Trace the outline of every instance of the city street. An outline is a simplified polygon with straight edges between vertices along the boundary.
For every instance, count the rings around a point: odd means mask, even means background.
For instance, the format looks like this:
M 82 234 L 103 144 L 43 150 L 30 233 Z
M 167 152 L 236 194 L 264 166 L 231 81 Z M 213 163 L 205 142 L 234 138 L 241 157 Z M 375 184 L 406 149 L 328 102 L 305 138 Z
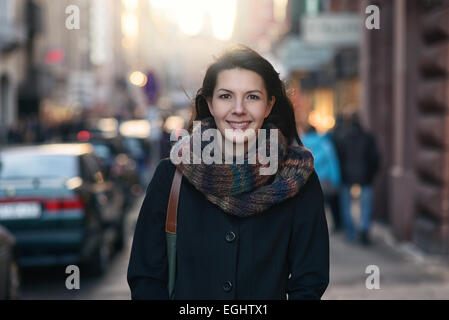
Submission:
M 179 253 L 186 253 L 185 263 L 186 284 L 178 277 L 177 296 L 223 298 L 282 296 L 288 274 L 283 252 L 289 251 L 289 260 L 309 286 L 325 283 L 328 264 L 324 218 L 306 228 L 299 219 L 286 220 L 283 209 L 293 213 L 285 200 L 300 201 L 290 206 L 300 211 L 305 222 L 323 207 L 314 208 L 324 197 L 330 236 L 330 281 L 322 300 L 449 299 L 449 58 L 449 0 L 265 0 L 218 0 L 196 1 L 170 0 L 0 0 L 0 299 L 88 300 L 131 299 L 127 273 L 135 227 L 146 189 L 159 160 L 178 154 L 178 169 L 189 182 L 179 225 Z M 144 238 L 135 244 L 152 244 L 150 259 L 165 253 L 164 243 L 146 238 L 154 224 L 146 219 Z M 151 262 L 138 256 L 146 249 L 137 249 L 129 277 L 138 279 Z M 226 161 L 225 166 L 214 166 L 229 159 L 227 150 L 247 152 L 250 166 Z M 215 213 L 212 203 L 224 212 L 237 217 L 238 235 Z M 295 197 L 313 171 L 321 185 L 322 195 L 315 183 L 301 196 Z M 357 224 L 347 235 L 358 242 L 347 242 L 344 232 L 334 232 L 333 224 L 350 226 L 351 217 Z M 270 138 L 257 135 L 257 159 L 250 150 L 255 132 L 268 132 Z M 218 283 L 205 292 L 203 281 Z M 165 184 L 163 174 L 153 185 Z M 223 232 L 225 241 L 212 240 Z M 304 279 L 313 272 L 316 276 L 311 281 Z M 162 205 L 158 198 L 149 207 Z M 276 215 L 259 216 L 271 210 Z
M 331 277 L 330 284 L 323 297 L 324 300 L 361 299 L 441 299 L 449 297 L 449 270 L 448 265 L 434 257 L 426 257 L 410 245 L 400 245 L 396 243 L 390 234 L 389 230 L 380 224 L 374 223 L 372 233 L 373 246 L 369 247 L 363 247 L 357 244 L 348 244 L 344 239 L 342 234 L 331 234 L 330 242 L 331 252 Z M 143 198 L 143 195 L 135 204 L 127 216 L 128 241 L 125 249 L 114 256 L 106 274 L 98 278 L 83 277 L 81 269 L 80 290 L 66 290 L 65 285 L 65 268 L 54 268 L 32 269 L 26 270 L 23 277 L 22 299 L 86 299 L 91 300 L 130 299 L 130 294 L 126 279 L 126 274 L 131 246 L 133 230 Z M 367 289 L 365 285 L 366 280 L 369 275 L 365 271 L 368 265 L 375 265 L 379 267 L 380 274 L 379 289 Z

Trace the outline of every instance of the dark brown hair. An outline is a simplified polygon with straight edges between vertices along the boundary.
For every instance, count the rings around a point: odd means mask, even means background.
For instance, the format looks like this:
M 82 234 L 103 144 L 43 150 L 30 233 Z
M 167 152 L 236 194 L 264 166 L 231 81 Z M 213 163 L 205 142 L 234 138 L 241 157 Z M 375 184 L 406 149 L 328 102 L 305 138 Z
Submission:
M 297 132 L 293 107 L 287 95 L 284 83 L 279 79 L 279 74 L 268 61 L 252 49 L 242 45 L 238 45 L 229 49 L 212 64 L 207 69 L 202 86 L 198 91 L 194 100 L 192 115 L 191 119 L 188 125 L 188 131 L 192 130 L 193 121 L 201 120 L 208 117 L 212 117 L 206 99 L 211 99 L 215 88 L 218 74 L 224 70 L 239 68 L 254 71 L 262 77 L 269 97 L 275 96 L 275 102 L 269 115 L 264 121 L 264 123 L 271 123 L 281 130 L 282 134 L 287 138 L 288 144 L 292 143 L 294 138 L 302 147 L 302 143 Z

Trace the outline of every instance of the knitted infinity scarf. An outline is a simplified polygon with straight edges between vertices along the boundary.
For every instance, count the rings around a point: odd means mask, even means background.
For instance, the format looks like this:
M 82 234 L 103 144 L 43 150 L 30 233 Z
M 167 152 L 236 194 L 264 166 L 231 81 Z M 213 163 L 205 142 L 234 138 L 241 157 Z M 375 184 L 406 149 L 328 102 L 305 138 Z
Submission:
M 255 165 L 248 163 L 247 151 L 244 157 L 244 164 L 237 164 L 234 160 L 232 164 L 223 163 L 219 164 L 206 164 L 202 161 L 198 164 L 187 164 L 181 163 L 176 166 L 194 187 L 206 196 L 208 200 L 220 207 L 226 213 L 240 217 L 250 216 L 264 211 L 273 205 L 295 196 L 306 182 L 314 169 L 314 160 L 310 151 L 301 146 L 287 146 L 287 140 L 278 129 L 278 171 L 273 175 L 261 175 L 259 169 L 270 165 L 262 165 L 258 160 Z M 201 126 L 194 127 L 191 135 L 177 142 L 178 146 L 189 144 L 190 159 L 193 159 L 193 134 L 201 129 L 201 133 L 208 129 L 216 129 L 215 120 L 211 117 L 201 120 Z M 261 128 L 270 129 L 276 128 L 271 124 L 266 124 Z M 201 141 L 201 151 L 210 142 Z M 270 147 L 269 134 L 266 141 L 267 153 Z M 178 155 L 182 152 L 180 148 Z

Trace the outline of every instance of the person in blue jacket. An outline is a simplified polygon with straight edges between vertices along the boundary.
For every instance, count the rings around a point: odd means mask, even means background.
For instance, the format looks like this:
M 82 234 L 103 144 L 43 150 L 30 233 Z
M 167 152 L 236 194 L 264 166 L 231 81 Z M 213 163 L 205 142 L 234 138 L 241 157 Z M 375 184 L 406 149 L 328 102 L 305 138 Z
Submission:
M 341 176 L 339 160 L 333 142 L 327 134 L 319 134 L 313 126 L 309 125 L 308 129 L 301 139 L 305 147 L 311 151 L 314 157 L 315 170 L 321 183 L 325 201 L 329 206 L 333 219 L 333 228 L 334 232 L 341 230 L 341 222 L 338 198 L 340 185 L 341 185 Z

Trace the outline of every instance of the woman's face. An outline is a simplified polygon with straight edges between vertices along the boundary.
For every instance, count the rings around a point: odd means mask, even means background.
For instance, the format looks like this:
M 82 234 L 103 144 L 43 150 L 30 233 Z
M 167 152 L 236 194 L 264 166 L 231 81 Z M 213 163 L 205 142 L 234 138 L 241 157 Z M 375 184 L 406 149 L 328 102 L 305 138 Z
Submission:
M 263 78 L 256 72 L 245 69 L 236 68 L 218 72 L 216 84 L 213 94 L 212 99 L 207 99 L 210 111 L 215 120 L 217 127 L 226 139 L 239 144 L 248 142 L 248 135 L 252 137 L 262 127 L 264 119 L 269 115 L 275 102 L 275 97 L 268 98 Z

